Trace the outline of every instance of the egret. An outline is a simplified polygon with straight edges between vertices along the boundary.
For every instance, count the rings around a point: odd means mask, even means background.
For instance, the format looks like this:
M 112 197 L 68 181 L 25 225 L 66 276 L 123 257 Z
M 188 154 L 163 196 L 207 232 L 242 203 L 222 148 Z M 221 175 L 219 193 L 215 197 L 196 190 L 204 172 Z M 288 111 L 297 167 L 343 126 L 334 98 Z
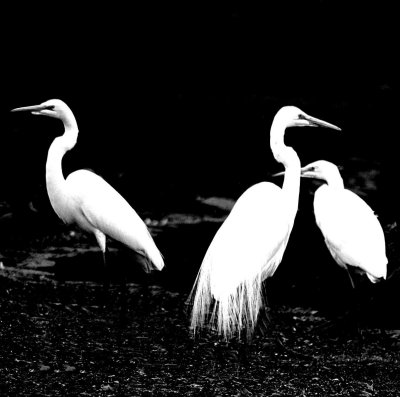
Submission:
M 301 168 L 301 177 L 322 179 L 325 183 L 316 190 L 313 203 L 316 222 L 325 240 L 326 245 L 337 264 L 347 270 L 353 288 L 354 283 L 347 267 L 350 266 L 365 274 L 374 283 L 381 279 L 386 279 L 388 261 L 386 255 L 384 232 L 378 219 L 368 204 L 352 191 L 344 188 L 344 184 L 337 166 L 330 162 L 320 159 Z
M 75 146 L 78 136 L 78 126 L 75 118 L 71 110 L 62 100 L 52 99 L 38 105 L 16 108 L 12 112 L 28 111 L 35 115 L 42 115 L 62 120 L 64 127 L 64 134 L 55 138 L 49 148 L 46 165 L 46 187 L 51 204 L 58 217 L 67 224 L 75 224 L 85 231 L 93 234 L 102 252 L 104 267 L 106 266 L 105 254 L 106 250 L 106 235 L 122 243 L 132 249 L 144 259 L 143 264 L 146 271 L 163 269 L 164 263 L 163 258 L 150 234 L 148 228 L 136 212 L 120 194 L 102 178 L 91 171 L 82 169 L 73 172 L 65 180 L 62 169 L 62 161 L 64 154 Z
M 320 126 L 341 130 L 336 126 L 308 115 L 296 107 L 288 106 L 280 109 L 275 116 L 270 131 L 270 146 L 275 160 L 284 165 L 286 171 L 282 189 L 273 183 L 265 182 L 258 183 L 246 190 L 238 200 L 212 240 L 203 260 L 189 298 L 192 304 L 191 327 L 193 333 L 207 324 L 212 327 L 216 326 L 217 332 L 227 340 L 236 334 L 240 335 L 242 329 L 246 327 L 248 336 L 252 334 L 262 302 L 261 288 L 263 280 L 273 275 L 281 261 L 292 229 L 298 206 L 300 179 L 300 160 L 293 148 L 286 146 L 284 142 L 285 129 L 289 127 Z

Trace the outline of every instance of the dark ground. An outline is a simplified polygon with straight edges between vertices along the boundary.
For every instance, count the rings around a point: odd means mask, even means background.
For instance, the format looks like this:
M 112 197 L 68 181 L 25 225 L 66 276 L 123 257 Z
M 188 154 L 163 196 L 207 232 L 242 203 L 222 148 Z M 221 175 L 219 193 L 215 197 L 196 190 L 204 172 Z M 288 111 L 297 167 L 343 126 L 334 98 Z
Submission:
M 166 258 L 166 267 L 162 272 L 149 275 L 143 273 L 126 250 L 111 241 L 108 260 L 112 269 L 112 284 L 107 294 L 103 291 L 100 272 L 101 256 L 91 240 L 76 229 L 59 226 L 51 237 L 45 233 L 28 242 L 15 239 L 12 247 L 3 253 L 3 267 L 0 273 L 0 360 L 0 395 L 160 396 L 169 395 L 217 396 L 397 396 L 400 385 L 400 324 L 396 308 L 387 308 L 390 301 L 394 306 L 397 293 L 396 273 L 385 283 L 373 285 L 365 278 L 356 278 L 361 304 L 357 316 L 352 311 L 352 291 L 346 274 L 331 261 L 321 242 L 321 256 L 316 260 L 304 261 L 305 255 L 294 243 L 288 246 L 288 251 L 276 275 L 268 281 L 269 315 L 262 314 L 260 324 L 250 342 L 234 340 L 226 344 L 210 331 L 193 337 L 189 329 L 189 308 L 187 298 L 206 245 L 226 212 L 197 202 L 194 206 L 198 213 L 184 214 L 171 214 L 162 221 L 152 221 L 156 241 Z M 397 227 L 387 231 L 389 241 L 397 238 Z M 127 289 L 120 282 L 125 276 L 128 280 Z M 213 199 L 205 201 L 214 204 L 222 201 Z M 298 224 L 302 225 L 302 215 L 300 211 Z
M 99 286 L 79 283 L 26 282 L 1 277 L 1 373 L 0 390 L 3 395 L 162 396 L 167 395 L 224 396 L 397 396 L 400 385 L 399 372 L 399 330 L 362 329 L 362 335 L 349 334 L 340 328 L 328 333 L 318 328 L 328 320 L 313 309 L 280 306 L 274 314 L 275 319 L 264 335 L 257 335 L 249 345 L 236 342 L 225 344 L 212 335 L 205 335 L 193 341 L 188 332 L 185 300 L 187 296 L 157 286 L 144 287 L 133 284 L 129 286 L 126 310 L 122 315 L 117 288 L 110 289 L 110 304 L 105 308 L 99 306 Z

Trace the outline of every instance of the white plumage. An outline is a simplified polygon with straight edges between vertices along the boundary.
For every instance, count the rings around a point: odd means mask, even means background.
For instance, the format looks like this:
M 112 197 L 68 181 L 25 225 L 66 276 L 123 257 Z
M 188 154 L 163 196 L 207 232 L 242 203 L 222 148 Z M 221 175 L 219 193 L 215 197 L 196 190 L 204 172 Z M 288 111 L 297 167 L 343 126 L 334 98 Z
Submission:
M 57 215 L 66 223 L 74 223 L 84 230 L 94 234 L 104 256 L 106 249 L 106 235 L 126 245 L 145 258 L 147 270 L 156 269 L 161 270 L 164 265 L 162 256 L 155 244 L 146 226 L 139 216 L 123 197 L 101 177 L 88 170 L 79 170 L 72 173 L 65 180 L 62 171 L 62 159 L 65 153 L 74 147 L 77 141 L 78 133 L 78 127 L 73 113 L 65 103 L 59 100 L 49 100 L 39 105 L 17 108 L 12 111 L 29 111 L 36 115 L 43 115 L 59 119 L 63 122 L 65 130 L 63 135 L 54 139 L 49 149 L 46 165 L 46 184 L 49 197 L 52 206 Z
M 227 339 L 240 332 L 245 327 L 249 336 L 253 331 L 262 302 L 261 288 L 263 280 L 273 275 L 282 259 L 293 225 L 297 210 L 300 180 L 300 162 L 297 155 L 293 149 L 284 145 L 284 132 L 287 127 L 298 126 L 324 126 L 329 128 L 340 129 L 335 126 L 309 116 L 296 107 L 284 107 L 277 113 L 271 126 L 270 139 L 270 146 L 276 160 L 284 165 L 286 170 L 284 183 L 282 188 L 268 182 L 263 182 L 250 187 L 237 201 L 228 217 L 218 230 L 206 253 L 191 293 L 191 298 L 193 303 L 191 323 L 191 327 L 194 333 L 206 325 L 215 326 L 218 333 Z
M 316 222 L 324 237 L 326 245 L 336 262 L 342 267 L 352 266 L 366 273 L 367 277 L 374 283 L 382 278 L 386 278 L 388 261 L 386 256 L 385 239 L 384 233 L 376 215 L 366 202 L 353 192 L 345 188 L 337 166 L 330 162 L 323 160 L 319 160 L 301 168 L 301 176 L 304 177 L 321 179 L 327 182 L 317 189 L 314 198 L 314 210 Z

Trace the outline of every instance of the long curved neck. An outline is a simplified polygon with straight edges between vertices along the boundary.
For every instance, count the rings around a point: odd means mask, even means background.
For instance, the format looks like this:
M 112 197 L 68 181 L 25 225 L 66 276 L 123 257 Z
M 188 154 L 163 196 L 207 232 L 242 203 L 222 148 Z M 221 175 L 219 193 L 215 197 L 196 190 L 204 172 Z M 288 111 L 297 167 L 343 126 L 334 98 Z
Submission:
M 298 204 L 300 187 L 300 171 L 301 167 L 300 160 L 294 149 L 285 145 L 284 140 L 284 136 L 286 125 L 279 120 L 274 119 L 271 129 L 270 138 L 270 144 L 272 152 L 276 161 L 282 163 L 285 168 L 284 181 L 282 187 L 282 191 L 285 196 L 288 207 L 288 214 L 294 218 L 298 208 Z
M 61 203 L 65 198 L 64 190 L 66 189 L 64 176 L 62 170 L 62 159 L 65 153 L 74 147 L 77 141 L 78 133 L 78 126 L 72 114 L 72 118 L 64 119 L 63 120 L 65 130 L 63 135 L 54 139 L 54 140 L 50 146 L 48 153 L 46 165 L 46 186 L 50 201 L 56 213 L 64 220 L 64 217 L 57 205 L 57 203 Z

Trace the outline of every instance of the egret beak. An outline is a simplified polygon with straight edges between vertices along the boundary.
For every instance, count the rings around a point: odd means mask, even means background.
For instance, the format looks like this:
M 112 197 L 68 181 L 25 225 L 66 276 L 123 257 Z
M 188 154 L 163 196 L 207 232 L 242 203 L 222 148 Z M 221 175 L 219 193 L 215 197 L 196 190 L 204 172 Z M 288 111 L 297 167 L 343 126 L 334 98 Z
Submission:
M 316 118 L 308 115 L 303 115 L 303 118 L 309 122 L 311 127 L 318 127 L 318 126 L 332 129 L 340 131 L 342 129 L 332 124 Z
M 315 176 L 311 176 L 312 174 L 312 168 L 314 167 L 306 166 L 301 168 L 301 177 L 305 177 L 312 178 Z M 272 175 L 272 177 L 275 177 L 285 175 L 285 171 L 281 171 L 283 172 L 279 172 Z
M 306 167 L 302 167 L 300 171 L 300 176 L 306 178 L 315 178 L 317 177 L 315 171 L 314 166 L 304 166 Z
M 45 113 L 47 111 L 45 110 L 50 110 L 50 107 L 46 104 L 39 104 L 41 105 L 37 105 L 22 107 L 16 108 L 11 110 L 11 112 L 17 112 L 28 111 L 35 115 L 48 115 Z M 45 112 L 41 112 L 44 111 L 45 111 Z

